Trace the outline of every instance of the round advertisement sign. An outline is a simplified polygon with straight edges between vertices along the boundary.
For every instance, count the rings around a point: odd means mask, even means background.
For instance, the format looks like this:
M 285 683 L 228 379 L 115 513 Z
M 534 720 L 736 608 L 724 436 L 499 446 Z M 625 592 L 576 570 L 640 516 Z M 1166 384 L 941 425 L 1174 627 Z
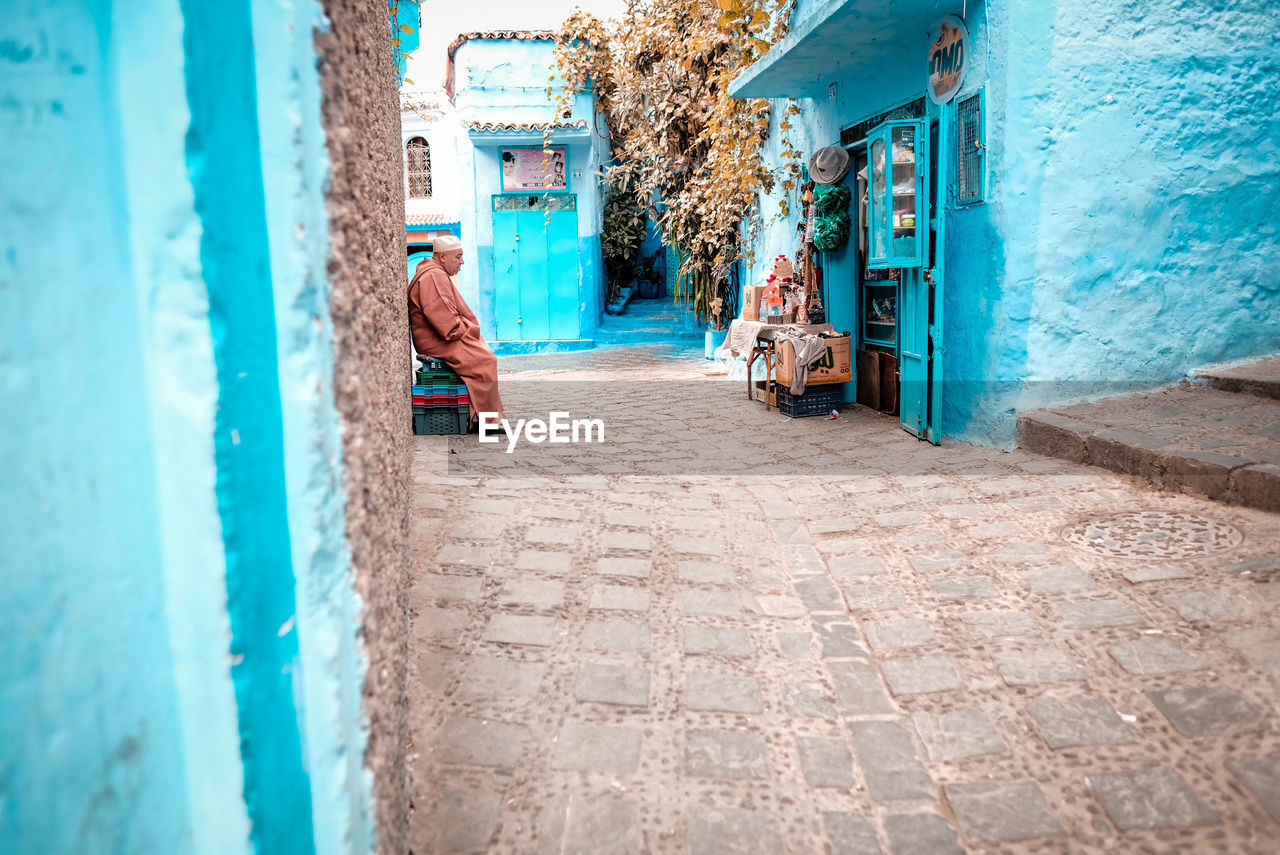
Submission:
M 970 43 L 966 27 L 960 17 L 948 15 L 934 24 L 930 31 L 930 41 L 928 51 L 928 80 L 927 93 L 930 100 L 935 104 L 949 103 L 962 86 L 968 64 Z

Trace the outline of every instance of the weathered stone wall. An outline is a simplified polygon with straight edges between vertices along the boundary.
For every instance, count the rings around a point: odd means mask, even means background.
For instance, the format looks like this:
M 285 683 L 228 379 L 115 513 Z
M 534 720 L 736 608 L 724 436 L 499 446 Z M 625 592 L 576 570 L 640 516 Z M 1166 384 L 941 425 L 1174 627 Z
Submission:
M 373 773 L 380 853 L 407 852 L 408 793 L 405 760 L 407 704 L 409 441 L 410 350 L 407 342 L 399 108 L 386 4 L 381 0 L 323 0 L 331 30 L 318 36 L 324 104 L 323 113 L 331 164 L 328 197 L 331 249 L 329 272 L 335 340 L 335 398 L 342 422 L 347 494 L 346 526 L 359 593 L 364 603 L 364 639 L 369 660 L 364 707 L 370 726 L 366 767 Z

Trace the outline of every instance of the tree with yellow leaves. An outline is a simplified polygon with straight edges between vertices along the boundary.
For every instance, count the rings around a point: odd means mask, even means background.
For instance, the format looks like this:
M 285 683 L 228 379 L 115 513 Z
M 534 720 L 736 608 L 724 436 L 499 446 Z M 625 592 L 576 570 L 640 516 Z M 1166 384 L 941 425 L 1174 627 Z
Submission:
M 729 83 L 785 35 L 793 0 L 630 0 L 623 20 L 607 24 L 578 9 L 562 24 L 554 51 L 565 86 L 558 95 L 556 116 L 569 106 L 573 93 L 591 84 L 608 127 L 616 163 L 604 172 L 609 185 L 631 192 L 657 223 L 665 242 L 674 248 L 680 263 L 676 297 L 697 313 L 699 320 L 711 317 L 721 326 L 730 266 L 744 256 L 744 231 L 758 226 L 758 193 L 795 189 L 800 173 L 799 156 L 784 135 L 799 108 L 792 102 L 778 123 L 784 137 L 784 165 L 779 176 L 764 163 L 762 150 L 770 131 L 771 109 L 768 100 L 729 98 Z

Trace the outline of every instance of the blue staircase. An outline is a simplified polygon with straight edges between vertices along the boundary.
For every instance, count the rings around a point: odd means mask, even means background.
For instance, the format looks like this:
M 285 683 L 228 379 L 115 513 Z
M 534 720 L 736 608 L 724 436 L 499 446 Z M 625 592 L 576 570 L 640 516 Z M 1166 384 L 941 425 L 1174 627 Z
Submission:
M 597 345 L 633 345 L 678 342 L 700 345 L 704 340 L 704 329 L 697 326 L 691 313 L 685 311 L 683 306 L 674 304 L 669 296 L 652 299 L 633 299 L 627 303 L 622 315 L 605 315 L 596 333 L 595 340 Z

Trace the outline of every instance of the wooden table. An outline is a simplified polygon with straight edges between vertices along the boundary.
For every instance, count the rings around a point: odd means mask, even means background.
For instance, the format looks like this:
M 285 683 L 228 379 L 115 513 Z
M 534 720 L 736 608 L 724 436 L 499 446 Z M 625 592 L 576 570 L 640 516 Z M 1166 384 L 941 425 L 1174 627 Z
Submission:
M 753 375 L 752 370 L 755 360 L 759 357 L 764 356 L 766 369 L 766 387 L 764 399 L 766 409 L 770 408 L 767 385 L 775 367 L 776 359 L 775 339 L 778 332 L 791 328 L 802 333 L 833 332 L 834 328 L 830 323 L 799 325 L 792 324 L 782 325 L 763 325 L 758 329 L 750 351 L 738 350 L 747 357 L 747 391 L 749 399 L 754 399 Z M 730 326 L 729 341 L 733 340 L 733 325 Z M 747 323 L 735 320 L 734 324 Z
M 776 355 L 774 343 L 775 331 L 781 327 L 766 326 L 758 331 L 755 342 L 752 347 L 751 351 L 747 356 L 747 392 L 749 400 L 754 400 L 753 374 L 752 370 L 756 357 L 763 356 L 765 360 L 765 392 L 763 400 L 767 411 L 770 407 L 768 386 L 774 367 Z

